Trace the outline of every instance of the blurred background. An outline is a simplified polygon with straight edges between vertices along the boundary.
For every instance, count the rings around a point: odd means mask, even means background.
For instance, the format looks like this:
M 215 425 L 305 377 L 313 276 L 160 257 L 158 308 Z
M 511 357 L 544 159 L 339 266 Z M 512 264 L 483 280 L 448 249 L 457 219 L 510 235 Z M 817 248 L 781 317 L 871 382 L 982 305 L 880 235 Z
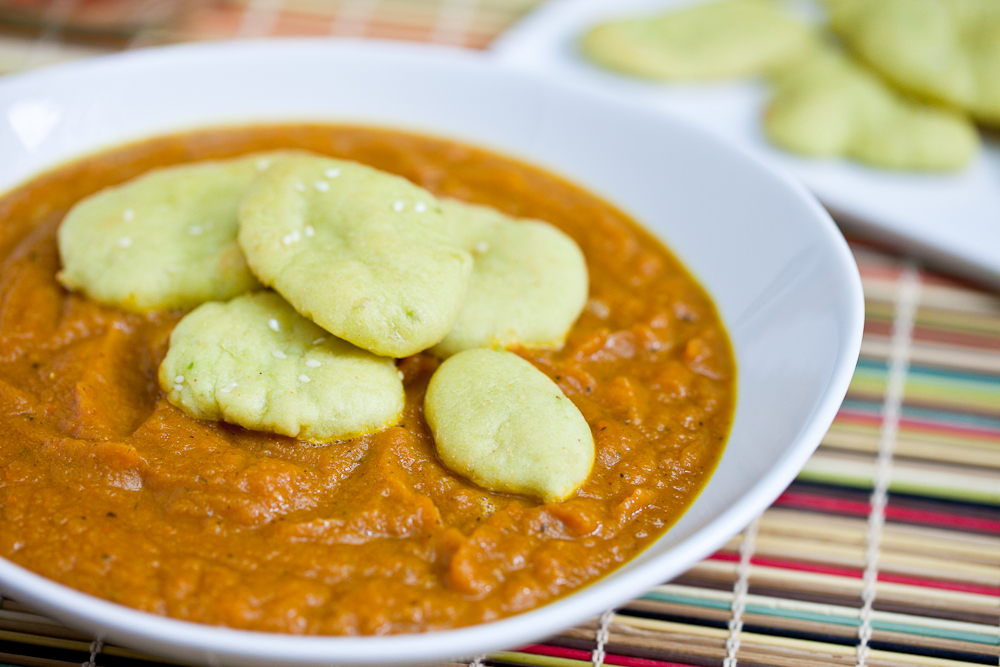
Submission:
M 0 13 L 0 72 L 7 73 L 80 57 L 140 47 L 201 40 L 286 36 L 328 36 L 394 39 L 440 43 L 478 49 L 484 48 L 498 35 L 537 5 L 541 0 L 1 0 Z

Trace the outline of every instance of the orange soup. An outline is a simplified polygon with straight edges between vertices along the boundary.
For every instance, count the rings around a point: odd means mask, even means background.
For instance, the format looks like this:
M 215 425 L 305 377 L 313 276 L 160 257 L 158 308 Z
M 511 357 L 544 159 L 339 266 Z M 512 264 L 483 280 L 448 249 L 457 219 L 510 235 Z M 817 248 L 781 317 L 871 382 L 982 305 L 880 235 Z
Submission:
M 386 130 L 342 126 L 290 125 L 202 131 L 152 140 L 89 157 L 44 175 L 0 198 L 0 555 L 60 583 L 141 610 L 197 622 L 264 631 L 317 634 L 383 634 L 450 628 L 497 619 L 544 604 L 602 576 L 631 558 L 674 523 L 701 490 L 719 459 L 732 421 L 736 371 L 729 340 L 707 295 L 658 241 L 613 207 L 564 180 L 522 163 L 458 143 Z M 157 370 L 181 312 L 126 313 L 65 291 L 54 278 L 61 265 L 54 235 L 68 208 L 85 196 L 159 166 L 292 146 L 360 162 L 403 176 L 437 194 L 489 205 L 509 214 L 546 220 L 575 238 L 588 260 L 590 301 L 561 350 L 513 350 L 554 380 L 585 416 L 596 442 L 596 463 L 587 481 L 567 500 L 551 503 L 486 491 L 448 471 L 439 461 L 422 410 L 424 390 L 439 361 L 423 353 L 397 361 L 408 397 L 401 423 L 383 432 L 354 440 L 318 445 L 189 417 L 169 403 L 157 383 Z

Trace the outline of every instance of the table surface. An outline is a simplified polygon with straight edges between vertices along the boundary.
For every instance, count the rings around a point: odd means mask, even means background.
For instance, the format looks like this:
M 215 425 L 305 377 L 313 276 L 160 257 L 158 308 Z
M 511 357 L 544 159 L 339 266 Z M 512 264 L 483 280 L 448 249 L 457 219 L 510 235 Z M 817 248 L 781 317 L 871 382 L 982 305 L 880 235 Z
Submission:
M 865 291 L 866 321 L 860 360 L 848 395 L 833 425 L 805 469 L 772 506 L 718 552 L 640 598 L 540 643 L 480 657 L 469 664 L 553 666 L 623 665 L 636 667 L 766 665 L 787 667 L 866 664 L 874 667 L 1000 665 L 1000 294 L 923 268 L 921 258 L 852 240 Z M 529 0 L 0 0 L 0 74 L 22 71 L 55 62 L 147 46 L 197 40 L 300 35 L 401 39 L 482 48 L 541 2 Z M 16 601 L 0 598 L 0 665 L 160 665 L 159 659 L 98 641 L 41 616 Z

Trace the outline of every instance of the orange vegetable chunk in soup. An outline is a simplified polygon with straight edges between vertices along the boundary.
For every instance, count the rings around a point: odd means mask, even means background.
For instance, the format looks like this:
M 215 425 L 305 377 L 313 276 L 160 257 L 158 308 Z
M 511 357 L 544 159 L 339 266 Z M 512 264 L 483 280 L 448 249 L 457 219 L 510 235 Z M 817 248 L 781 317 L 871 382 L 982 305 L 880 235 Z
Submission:
M 151 140 L 89 157 L 38 177 L 0 200 L 0 555 L 53 580 L 124 605 L 192 621 L 265 631 L 319 634 L 382 634 L 449 628 L 497 619 L 549 602 L 609 572 L 638 553 L 673 524 L 702 488 L 721 454 L 734 410 L 735 366 L 727 336 L 707 295 L 657 241 L 612 206 L 553 175 L 496 154 L 439 139 L 361 127 L 292 125 L 209 130 Z M 424 352 L 398 361 L 406 389 L 406 405 L 400 425 L 355 440 L 318 445 L 188 417 L 167 401 L 155 378 L 180 312 L 131 313 L 104 307 L 59 286 L 55 233 L 65 212 L 80 198 L 158 166 L 284 147 L 303 148 L 395 172 L 439 195 L 487 204 L 513 216 L 546 220 L 574 238 L 586 255 L 591 284 L 588 304 L 561 350 L 513 350 L 550 377 L 582 412 L 595 437 L 596 459 L 592 473 L 574 496 L 552 503 L 489 492 L 454 475 L 439 462 L 422 411 L 424 390 L 439 361 Z

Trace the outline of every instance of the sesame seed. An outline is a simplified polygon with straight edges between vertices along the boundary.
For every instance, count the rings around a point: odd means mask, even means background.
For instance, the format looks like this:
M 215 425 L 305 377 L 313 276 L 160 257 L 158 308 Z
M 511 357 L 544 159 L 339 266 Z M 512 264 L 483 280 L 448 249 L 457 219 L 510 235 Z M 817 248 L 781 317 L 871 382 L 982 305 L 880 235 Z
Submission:
M 177 375 L 174 379 L 174 383 L 180 384 L 184 382 L 186 378 L 182 375 Z
M 292 234 L 287 234 L 282 237 L 282 243 L 285 245 L 290 245 L 292 244 L 294 239 L 293 238 Z
M 327 339 L 324 337 L 315 338 L 312 342 L 313 345 L 318 345 L 324 342 Z
M 296 182 L 293 187 L 294 187 L 294 189 L 300 192 L 305 192 L 306 188 L 305 184 L 300 182 Z
M 399 212 L 403 211 L 405 207 L 405 202 L 402 200 L 397 200 L 393 203 L 392 207 L 394 211 Z
M 182 391 L 184 387 L 180 384 L 175 384 L 173 388 L 177 391 Z
M 279 350 L 273 350 L 272 352 L 272 356 L 279 359 L 286 359 L 287 355 L 283 352 Z
M 415 211 L 419 213 L 424 213 L 427 209 L 427 205 L 425 202 L 419 201 L 414 206 Z
M 272 331 L 276 332 L 280 331 L 280 327 L 279 322 L 274 318 L 268 319 L 268 326 Z
M 476 243 L 474 247 L 475 252 L 479 254 L 485 254 L 489 249 L 489 244 L 485 241 L 481 241 Z
M 320 192 L 325 192 L 329 191 L 330 187 L 329 183 L 325 181 L 317 181 L 313 184 L 315 189 Z
M 308 238 L 312 238 L 315 234 L 315 228 L 311 225 L 306 225 L 304 229 L 304 235 Z
M 338 177 L 341 173 L 341 169 L 337 168 L 329 168 L 324 172 L 326 177 L 330 178 L 334 178 Z
M 129 222 L 133 221 L 135 218 L 135 213 L 133 209 L 129 208 L 124 210 L 122 216 L 124 221 Z
M 130 247 L 133 243 L 132 237 L 125 236 L 118 239 L 117 243 L 118 247 L 122 248 L 126 248 Z
M 305 362 L 306 367 L 315 368 L 322 366 L 320 361 L 314 359 L 310 359 Z
M 310 382 L 310 378 L 306 375 L 302 374 L 298 376 L 298 380 L 301 382 L 306 383 Z
M 224 387 L 219 390 L 222 393 L 229 393 L 234 389 L 230 386 L 226 386 L 228 387 Z
M 290 234 L 292 241 L 293 242 L 297 242 L 301 241 L 301 233 L 297 230 L 293 230 Z
M 400 370 L 397 370 L 397 373 L 400 380 L 403 380 L 405 377 L 404 372 Z
M 271 160 L 267 158 L 261 158 L 257 163 L 257 168 L 259 171 L 263 171 L 269 168 L 271 164 Z
M 191 225 L 188 229 L 188 234 L 195 236 L 201 235 L 203 232 L 203 227 L 200 225 Z

